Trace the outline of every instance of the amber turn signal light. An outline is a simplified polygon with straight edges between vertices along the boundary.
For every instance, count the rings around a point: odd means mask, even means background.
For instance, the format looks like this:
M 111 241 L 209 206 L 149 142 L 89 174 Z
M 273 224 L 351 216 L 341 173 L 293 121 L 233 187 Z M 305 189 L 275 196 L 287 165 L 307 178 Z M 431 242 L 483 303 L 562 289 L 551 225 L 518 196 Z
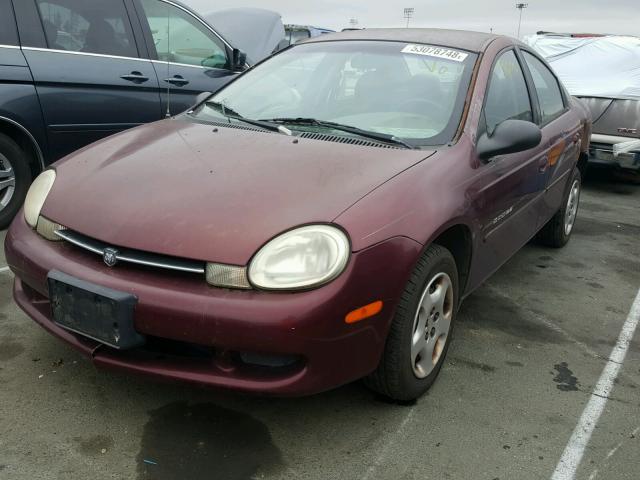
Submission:
M 360 321 L 375 315 L 379 313 L 382 309 L 383 305 L 383 301 L 376 301 L 355 310 L 346 315 L 345 320 L 346 324 L 352 324 Z

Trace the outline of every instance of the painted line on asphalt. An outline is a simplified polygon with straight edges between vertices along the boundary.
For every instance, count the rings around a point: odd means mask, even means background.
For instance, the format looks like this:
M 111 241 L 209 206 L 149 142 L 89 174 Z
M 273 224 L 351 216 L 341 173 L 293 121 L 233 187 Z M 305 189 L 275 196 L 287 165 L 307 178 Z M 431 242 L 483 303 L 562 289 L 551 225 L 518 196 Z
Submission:
M 390 451 L 393 446 L 398 445 L 399 441 L 404 435 L 404 431 L 415 412 L 415 407 L 410 407 L 409 411 L 393 434 L 388 436 L 385 443 L 379 452 L 375 461 L 367 470 L 361 478 L 361 480 L 367 480 L 377 478 L 377 471 L 381 466 L 387 462 Z
M 608 461 L 611 457 L 615 455 L 617 452 L 628 439 L 624 439 L 617 444 L 614 448 L 610 450 L 603 461 L 604 462 Z M 595 468 L 587 480 L 594 480 L 598 476 L 599 472 L 599 468 Z M 640 427 L 637 427 L 629 436 L 629 438 L 634 438 L 640 431 Z
M 573 480 L 575 476 L 593 432 L 603 412 L 609 396 L 614 387 L 614 383 L 620 371 L 640 319 L 640 290 L 639 290 L 631 307 L 630 311 L 615 345 L 588 402 L 551 478 L 553 480 Z

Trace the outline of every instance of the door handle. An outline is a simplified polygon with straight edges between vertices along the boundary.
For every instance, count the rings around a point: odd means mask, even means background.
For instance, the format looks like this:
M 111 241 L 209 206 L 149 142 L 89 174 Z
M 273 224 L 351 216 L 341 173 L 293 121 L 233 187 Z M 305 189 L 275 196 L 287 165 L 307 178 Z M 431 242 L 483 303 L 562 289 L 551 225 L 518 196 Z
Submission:
M 149 77 L 143 75 L 141 72 L 137 71 L 133 71 L 129 74 L 123 75 L 120 77 L 121 79 L 135 83 L 143 83 L 148 81 Z
M 547 170 L 549 163 L 549 157 L 545 155 L 539 160 L 538 165 L 538 169 L 539 173 L 543 173 Z
M 175 86 L 184 86 L 189 84 L 190 82 L 179 75 L 175 75 L 174 77 L 164 79 L 164 82 L 169 83 Z

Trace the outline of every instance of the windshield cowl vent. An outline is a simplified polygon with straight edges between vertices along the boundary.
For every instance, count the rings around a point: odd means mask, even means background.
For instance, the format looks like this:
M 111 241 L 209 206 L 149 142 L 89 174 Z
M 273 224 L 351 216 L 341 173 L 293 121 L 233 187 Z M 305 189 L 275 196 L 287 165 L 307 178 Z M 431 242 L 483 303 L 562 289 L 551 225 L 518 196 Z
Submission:
M 222 122 L 211 121 L 207 121 L 206 124 L 218 127 L 235 129 L 251 131 L 263 133 L 273 133 L 268 130 L 260 128 L 242 124 Z
M 302 138 L 314 140 L 327 141 L 352 145 L 361 146 L 366 146 L 390 149 L 400 149 L 403 147 L 397 147 L 393 145 L 355 138 L 311 132 L 303 132 L 298 136 Z

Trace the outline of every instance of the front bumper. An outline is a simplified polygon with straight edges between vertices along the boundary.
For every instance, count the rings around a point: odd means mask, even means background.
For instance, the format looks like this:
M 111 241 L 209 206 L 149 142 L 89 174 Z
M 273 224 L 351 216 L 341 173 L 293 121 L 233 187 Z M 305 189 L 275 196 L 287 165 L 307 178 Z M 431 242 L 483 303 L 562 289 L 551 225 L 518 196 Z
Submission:
M 595 143 L 591 143 L 589 154 L 589 163 L 596 165 L 599 165 L 629 170 L 640 171 L 640 151 L 634 151 L 626 153 L 622 153 L 616 156 L 613 153 L 613 145 L 609 144 Z
M 224 290 L 208 287 L 203 278 L 131 265 L 120 265 L 109 269 L 100 258 L 63 242 L 49 242 L 33 232 L 19 213 L 8 232 L 5 243 L 7 262 L 15 274 L 14 297 L 18 305 L 41 326 L 93 360 L 95 366 L 128 371 L 168 380 L 178 380 L 241 391 L 290 396 L 307 395 L 330 389 L 365 376 L 375 369 L 379 361 L 396 304 L 421 249 L 421 245 L 407 238 L 395 238 L 353 254 L 346 271 L 332 283 L 313 291 L 293 293 Z M 54 269 L 93 284 L 136 295 L 135 330 L 151 339 L 147 345 L 126 351 L 119 351 L 63 329 L 53 322 L 48 298 L 47 273 Z M 384 308 L 378 315 L 350 326 L 344 322 L 345 315 L 353 310 L 377 300 L 383 300 Z M 247 363 L 239 359 L 240 352 L 265 357 L 293 357 L 299 360 L 286 366 L 270 367 Z

